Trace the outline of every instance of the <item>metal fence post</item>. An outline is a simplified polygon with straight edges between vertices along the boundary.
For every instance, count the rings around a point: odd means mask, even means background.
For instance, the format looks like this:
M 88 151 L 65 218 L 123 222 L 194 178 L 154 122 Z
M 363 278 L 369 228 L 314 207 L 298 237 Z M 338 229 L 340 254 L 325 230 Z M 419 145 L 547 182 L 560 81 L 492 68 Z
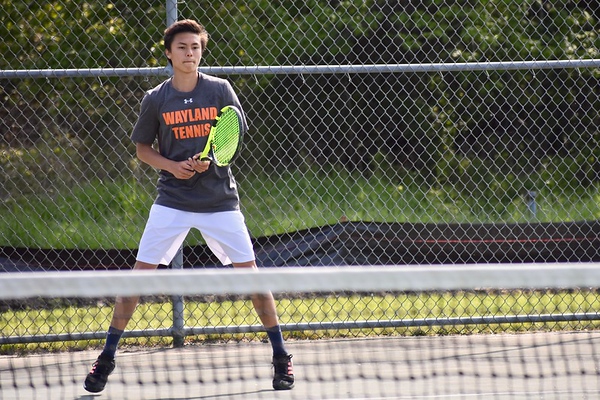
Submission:
M 182 295 L 172 295 L 173 309 L 173 325 L 172 329 L 173 345 L 175 347 L 182 347 L 184 343 L 184 301 Z M 171 269 L 183 269 L 183 247 L 180 248 L 171 263 Z
M 177 295 L 172 296 L 173 308 L 173 325 L 172 329 L 173 345 L 175 347 L 182 347 L 184 343 L 184 303 L 183 296 Z M 166 0 L 166 21 L 167 27 L 177 21 L 178 17 L 177 4 L 177 0 Z M 183 247 L 180 247 L 171 264 L 171 269 L 183 269 Z M 167 63 L 167 70 L 171 75 L 172 71 L 170 63 Z
M 177 0 L 166 0 L 166 26 L 169 26 L 178 20 Z M 172 66 L 168 61 L 166 67 L 166 71 L 170 76 L 173 72 Z

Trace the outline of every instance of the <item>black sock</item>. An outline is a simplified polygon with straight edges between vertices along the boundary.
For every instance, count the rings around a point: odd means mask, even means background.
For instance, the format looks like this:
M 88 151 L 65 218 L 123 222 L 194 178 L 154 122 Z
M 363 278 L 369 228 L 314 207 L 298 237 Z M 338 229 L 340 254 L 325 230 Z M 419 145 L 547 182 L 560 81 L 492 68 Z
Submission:
M 273 349 L 273 355 L 277 357 L 278 356 L 286 355 L 288 354 L 285 348 L 284 342 L 281 330 L 279 325 L 266 329 L 271 344 Z
M 114 328 L 111 326 L 108 330 L 105 345 L 103 350 L 101 354 L 104 358 L 108 358 L 113 359 L 115 356 L 118 344 L 124 331 Z

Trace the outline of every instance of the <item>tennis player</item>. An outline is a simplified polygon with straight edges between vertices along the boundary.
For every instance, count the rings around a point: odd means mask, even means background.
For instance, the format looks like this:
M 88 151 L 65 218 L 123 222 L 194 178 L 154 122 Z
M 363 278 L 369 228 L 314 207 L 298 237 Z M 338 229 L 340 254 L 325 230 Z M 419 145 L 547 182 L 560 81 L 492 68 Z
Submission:
M 229 167 L 218 167 L 210 162 L 193 158 L 205 145 L 211 125 L 220 109 L 230 104 L 242 109 L 237 96 L 228 81 L 198 72 L 199 63 L 208 42 L 208 33 L 202 25 L 192 20 L 181 20 L 166 28 L 164 36 L 165 53 L 173 69 L 173 76 L 146 93 L 141 103 L 141 110 L 131 137 L 136 146 L 137 157 L 143 162 L 159 170 L 160 174 L 157 186 L 158 195 L 150 211 L 146 226 L 141 238 L 134 270 L 156 269 L 159 264 L 169 265 L 191 228 L 198 228 L 209 247 L 224 265 L 232 264 L 235 268 L 257 268 L 254 251 L 240 206 L 236 183 Z M 138 303 L 139 297 L 117 297 L 104 348 L 85 379 L 84 387 L 87 391 L 95 393 L 103 390 L 115 366 L 115 355 L 119 341 Z M 252 303 L 267 332 L 273 351 L 274 377 L 272 383 L 274 390 L 292 389 L 294 385 L 292 355 L 286 352 L 272 293 L 252 295 Z M 157 150 L 153 146 L 156 141 L 158 145 Z

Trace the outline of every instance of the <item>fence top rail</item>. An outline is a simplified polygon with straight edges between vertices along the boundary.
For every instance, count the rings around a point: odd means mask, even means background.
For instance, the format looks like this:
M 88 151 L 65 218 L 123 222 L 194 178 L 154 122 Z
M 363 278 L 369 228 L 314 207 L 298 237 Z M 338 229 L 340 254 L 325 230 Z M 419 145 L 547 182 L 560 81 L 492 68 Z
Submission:
M 332 65 L 261 66 L 220 66 L 200 67 L 199 71 L 214 75 L 251 75 L 258 74 L 262 75 L 293 74 L 333 74 L 366 73 L 433 72 L 504 70 L 555 69 L 576 68 L 600 68 L 600 59 L 579 59 L 577 60 L 546 60 L 483 62 L 454 63 L 390 64 Z M 84 77 L 147 76 L 153 76 L 170 75 L 170 67 L 145 67 L 143 68 L 97 68 L 75 69 L 36 69 L 14 70 L 0 70 L 0 79 L 49 78 Z

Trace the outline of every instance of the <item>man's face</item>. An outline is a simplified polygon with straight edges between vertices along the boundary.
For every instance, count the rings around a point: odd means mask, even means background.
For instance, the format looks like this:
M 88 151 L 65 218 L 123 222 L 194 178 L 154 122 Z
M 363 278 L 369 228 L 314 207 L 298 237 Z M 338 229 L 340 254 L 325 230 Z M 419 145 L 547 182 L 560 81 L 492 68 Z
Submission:
M 202 49 L 199 34 L 185 32 L 175 35 L 170 50 L 166 50 L 165 53 L 172 63 L 174 71 L 175 70 L 188 73 L 196 72 L 202 56 Z

